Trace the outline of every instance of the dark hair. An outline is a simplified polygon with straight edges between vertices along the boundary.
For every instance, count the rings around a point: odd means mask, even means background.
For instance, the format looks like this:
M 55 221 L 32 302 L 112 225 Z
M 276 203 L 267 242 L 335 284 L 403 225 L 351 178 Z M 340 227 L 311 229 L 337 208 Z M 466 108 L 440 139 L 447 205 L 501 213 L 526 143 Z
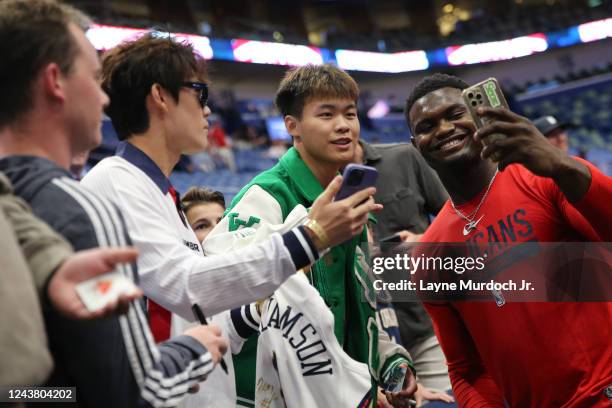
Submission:
M 150 92 L 153 85 L 158 84 L 168 91 L 178 101 L 181 82 L 190 81 L 194 77 L 199 81 L 204 81 L 206 77 L 205 63 L 203 58 L 195 52 L 191 44 L 175 40 L 167 35 L 157 35 L 157 33 L 147 33 L 136 40 L 124 43 L 110 50 L 104 55 L 102 63 L 102 87 L 109 97 L 110 102 L 105 111 L 110 118 L 120 140 L 124 140 L 133 134 L 145 132 L 149 127 L 149 116 L 146 106 L 146 99 Z
M 358 86 L 352 77 L 339 68 L 331 64 L 325 64 L 321 65 L 308 65 L 291 69 L 287 71 L 278 88 L 275 101 L 276 105 L 283 117 L 289 115 L 300 117 L 304 106 L 307 101 L 312 98 L 333 98 L 350 99 L 356 102 L 359 97 L 359 90 Z
M 410 124 L 409 115 L 411 109 L 415 102 L 426 95 L 439 89 L 447 87 L 454 88 L 462 90 L 469 87 L 469 84 L 460 78 L 450 75 L 440 73 L 436 73 L 422 79 L 413 89 L 406 101 L 404 112 L 408 124 Z
M 0 128 L 10 124 L 33 107 L 32 85 L 35 78 L 43 67 L 51 63 L 56 63 L 65 75 L 70 72 L 79 49 L 75 39 L 69 28 L 70 22 L 85 31 L 91 22 L 87 16 L 73 7 L 50 0 L 8 0 L 0 2 L 0 55 L 2 59 L 0 66 L 0 87 L 2 94 L 0 101 Z
M 184 208 L 184 211 L 187 212 L 192 208 L 200 204 L 211 203 L 216 203 L 220 205 L 225 209 L 225 201 L 223 193 L 206 188 L 198 187 L 194 187 L 196 186 L 190 188 L 182 198 L 181 202 Z

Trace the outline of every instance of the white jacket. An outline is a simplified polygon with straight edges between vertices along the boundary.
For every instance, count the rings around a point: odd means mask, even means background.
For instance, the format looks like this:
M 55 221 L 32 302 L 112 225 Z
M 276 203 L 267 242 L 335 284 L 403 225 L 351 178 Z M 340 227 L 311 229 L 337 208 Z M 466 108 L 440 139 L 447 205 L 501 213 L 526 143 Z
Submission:
M 262 313 L 257 353 L 256 396 L 255 407 L 358 407 L 362 401 L 370 396 L 371 380 L 368 366 L 349 357 L 338 342 L 334 332 L 334 317 L 315 288 L 310 284 L 305 274 L 298 273 L 286 281 L 265 304 Z

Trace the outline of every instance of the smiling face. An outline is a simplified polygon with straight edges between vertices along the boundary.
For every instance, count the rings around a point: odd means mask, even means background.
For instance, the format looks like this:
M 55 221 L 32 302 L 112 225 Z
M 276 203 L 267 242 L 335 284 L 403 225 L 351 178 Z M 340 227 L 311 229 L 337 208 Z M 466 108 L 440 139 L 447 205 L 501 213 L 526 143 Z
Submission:
M 284 118 L 288 131 L 294 139 L 296 149 L 307 163 L 314 162 L 339 167 L 352 161 L 355 153 L 355 147 L 359 137 L 360 128 L 355 101 L 348 99 L 311 99 L 305 103 L 302 113 L 301 118 L 289 115 Z
M 410 110 L 409 115 L 414 145 L 433 168 L 438 169 L 477 160 L 480 160 L 481 144 L 474 141 L 473 137 L 476 126 L 461 96 L 461 90 L 455 88 L 445 87 L 429 93 L 416 101 Z

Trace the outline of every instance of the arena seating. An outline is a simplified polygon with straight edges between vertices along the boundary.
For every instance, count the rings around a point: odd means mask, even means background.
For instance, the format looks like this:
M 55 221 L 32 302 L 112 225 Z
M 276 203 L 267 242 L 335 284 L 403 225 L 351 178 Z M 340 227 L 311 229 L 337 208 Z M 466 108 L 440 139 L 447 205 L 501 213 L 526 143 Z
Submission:
M 568 131 L 572 153 L 579 154 L 585 154 L 586 158 L 595 164 L 603 171 L 608 174 L 612 174 L 612 116 L 610 110 L 612 103 L 612 74 L 609 73 L 564 84 L 560 86 L 517 96 L 516 101 L 522 109 L 525 116 L 533 118 L 545 115 L 552 115 L 562 122 L 568 124 L 572 127 Z

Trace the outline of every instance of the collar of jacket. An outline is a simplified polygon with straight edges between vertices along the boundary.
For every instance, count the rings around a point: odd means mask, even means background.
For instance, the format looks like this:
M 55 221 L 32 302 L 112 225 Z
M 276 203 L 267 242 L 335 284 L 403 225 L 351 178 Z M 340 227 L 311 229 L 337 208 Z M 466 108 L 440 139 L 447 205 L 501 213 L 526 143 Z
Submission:
M 299 191 L 311 204 L 323 191 L 323 188 L 308 166 L 306 164 L 301 158 L 297 150 L 293 146 L 280 158 L 280 163 L 286 170 Z
M 164 195 L 167 194 L 171 185 L 170 181 L 166 177 L 158 166 L 148 155 L 138 148 L 127 141 L 120 142 L 116 150 L 116 155 L 123 158 L 141 170 L 154 182 Z

